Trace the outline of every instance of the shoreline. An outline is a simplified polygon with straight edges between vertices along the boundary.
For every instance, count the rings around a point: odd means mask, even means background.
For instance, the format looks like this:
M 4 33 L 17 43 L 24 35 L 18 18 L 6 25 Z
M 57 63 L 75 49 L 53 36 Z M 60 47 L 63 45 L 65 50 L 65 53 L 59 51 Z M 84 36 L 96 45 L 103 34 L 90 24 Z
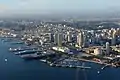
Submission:
M 76 68 L 87 69 L 91 69 L 93 67 L 85 66 L 81 66 L 67 65 L 55 64 L 50 62 L 46 60 L 46 62 L 43 62 L 49 65 L 50 66 L 56 67 L 69 68 Z M 79 61 L 81 61 L 93 63 L 102 65 L 104 66 L 100 69 L 104 69 L 104 68 L 109 66 L 112 67 L 116 67 L 114 68 L 119 67 L 117 65 L 105 63 L 98 62 L 90 60 L 83 59 L 79 59 Z
M 73 58 L 73 60 L 76 59 L 75 60 L 87 62 L 98 64 L 102 65 L 107 66 L 117 67 L 117 65 L 115 65 L 107 63 L 99 62 L 91 60 L 83 59 L 81 58 L 77 59 L 79 58 Z M 76 68 L 85 68 L 85 66 L 79 66 L 71 65 L 73 66 L 66 65 L 68 66 L 62 65 L 57 66 L 55 67 L 63 67 Z M 52 63 L 46 63 L 51 66 L 50 64 Z M 54 66 L 54 63 L 53 64 Z M 89 68 L 90 70 L 90 67 Z

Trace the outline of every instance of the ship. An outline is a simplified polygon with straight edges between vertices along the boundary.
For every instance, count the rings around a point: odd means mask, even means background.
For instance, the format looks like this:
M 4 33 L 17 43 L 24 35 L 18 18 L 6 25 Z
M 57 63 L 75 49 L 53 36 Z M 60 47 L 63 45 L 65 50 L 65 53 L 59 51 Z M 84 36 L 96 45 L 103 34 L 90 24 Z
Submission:
M 42 52 L 36 52 L 34 53 L 27 54 L 23 54 L 22 53 L 21 58 L 28 60 L 33 59 L 42 59 L 39 61 L 47 62 L 47 60 L 42 60 L 46 58 L 46 57 L 50 57 L 51 55 L 51 57 L 55 55 L 56 54 L 45 54 Z
M 23 51 L 23 49 L 19 48 L 9 48 L 9 51 L 12 52 Z
M 33 54 L 37 52 L 42 52 L 38 50 L 23 50 L 25 51 L 16 52 L 15 55 L 20 55 L 29 54 Z
M 25 47 L 21 48 L 23 47 L 20 47 L 16 48 L 9 48 L 10 53 L 11 52 L 15 52 L 27 50 L 37 50 L 37 48 L 33 48 Z
M 26 60 L 36 59 L 40 59 L 42 56 L 37 53 L 33 53 L 35 54 L 29 54 L 21 55 L 20 57 Z

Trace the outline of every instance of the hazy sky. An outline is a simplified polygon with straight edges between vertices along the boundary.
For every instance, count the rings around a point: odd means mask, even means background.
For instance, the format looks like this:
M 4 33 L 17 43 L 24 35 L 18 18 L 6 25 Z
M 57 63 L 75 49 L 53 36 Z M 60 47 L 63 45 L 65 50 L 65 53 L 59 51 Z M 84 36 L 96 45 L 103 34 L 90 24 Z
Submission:
M 120 0 L 0 0 L 0 14 L 3 15 L 8 14 L 6 15 L 11 14 L 47 14 L 60 13 L 58 12 L 63 13 L 76 13 L 74 12 L 83 13 L 100 13 L 98 12 L 105 13 L 118 13 L 120 10 L 119 11 L 120 5 Z

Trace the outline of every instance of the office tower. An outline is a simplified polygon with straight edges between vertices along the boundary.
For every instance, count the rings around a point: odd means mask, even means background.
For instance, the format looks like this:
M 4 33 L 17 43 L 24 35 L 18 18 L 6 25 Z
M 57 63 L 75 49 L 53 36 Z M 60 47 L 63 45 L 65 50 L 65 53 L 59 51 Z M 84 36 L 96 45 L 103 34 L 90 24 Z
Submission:
M 116 45 L 116 30 L 114 30 L 112 34 L 112 40 L 111 41 L 113 42 L 111 42 L 113 46 Z
M 83 47 L 85 47 L 89 45 L 88 36 L 87 37 L 87 32 L 83 32 Z
M 67 41 L 70 42 L 71 42 L 71 36 L 70 32 L 67 32 Z
M 99 35 L 97 33 L 95 36 L 95 42 L 98 43 L 99 41 Z
M 58 46 L 62 46 L 62 44 L 63 37 L 62 33 L 56 33 L 54 36 L 54 44 L 55 42 Z
M 110 52 L 110 46 L 109 42 L 106 42 L 106 54 L 109 54 Z
M 54 34 L 53 33 L 49 33 L 49 38 L 50 42 L 54 42 Z
M 117 36 L 119 36 L 120 38 L 120 28 L 117 28 L 116 32 L 117 30 Z
M 59 33 L 58 36 L 58 46 L 62 46 L 62 43 L 63 37 L 62 33 Z
M 82 32 L 80 32 L 77 37 L 77 43 L 80 48 L 84 47 L 84 41 L 83 37 L 84 39 Z
M 91 37 L 92 43 L 92 45 L 94 45 L 96 40 L 95 38 L 95 34 L 94 31 Z
M 54 43 L 57 44 L 58 38 L 58 33 L 55 33 L 54 36 Z

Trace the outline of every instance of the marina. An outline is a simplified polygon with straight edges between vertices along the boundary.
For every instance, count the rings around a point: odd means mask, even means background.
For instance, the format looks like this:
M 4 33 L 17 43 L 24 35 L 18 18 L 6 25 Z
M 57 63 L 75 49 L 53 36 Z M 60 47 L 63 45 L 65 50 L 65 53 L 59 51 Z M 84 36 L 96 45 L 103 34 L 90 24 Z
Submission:
M 75 76 L 75 74 L 78 70 L 81 71 L 85 71 L 81 73 L 77 73 L 77 75 L 80 74 L 79 76 L 81 76 L 81 74 L 85 72 L 89 73 L 89 77 L 93 76 L 92 77 L 93 80 L 94 76 L 91 75 L 92 71 L 96 76 L 102 75 L 100 76 L 104 76 L 101 74 L 108 69 L 119 69 L 119 64 L 118 64 L 120 60 L 119 58 L 119 54 L 111 54 L 107 56 L 102 55 L 102 56 L 93 55 L 94 53 L 91 54 L 86 52 L 87 50 L 86 48 L 80 49 L 81 48 L 69 47 L 71 44 L 70 45 L 66 43 L 64 46 L 58 45 L 60 46 L 56 46 L 54 43 L 50 43 L 49 41 L 44 42 L 44 45 L 42 42 L 40 43 L 38 38 L 37 40 L 33 38 L 33 41 L 22 40 L 15 38 L 9 39 L 8 37 L 6 38 L 1 39 L 1 43 L 7 46 L 7 48 L 6 50 L 9 56 L 4 56 L 2 55 L 7 55 L 3 53 L 1 56 L 3 56 L 3 62 L 4 65 L 8 65 L 10 67 L 4 66 L 7 67 L 6 70 L 10 68 L 12 72 L 13 71 L 19 73 L 20 73 L 19 75 L 25 74 L 20 71 L 22 71 L 26 70 L 27 73 L 29 77 L 33 76 L 33 75 L 37 77 L 37 78 L 42 79 L 39 76 L 40 73 L 42 76 L 41 70 L 44 68 L 42 67 L 44 64 L 45 68 L 43 71 L 45 75 L 47 71 L 49 73 L 50 72 L 46 70 L 54 70 L 56 71 L 61 70 L 59 71 L 63 70 L 62 74 L 59 75 L 63 75 L 64 70 L 65 71 L 68 70 L 68 72 L 65 72 L 68 74 L 72 74 L 70 77 L 72 78 L 67 78 L 69 80 L 74 80 L 73 76 Z M 96 53 L 100 54 L 100 51 L 98 47 L 96 50 L 95 48 L 95 55 Z M 99 76 L 99 79 L 98 77 L 94 80 L 102 80 Z M 16 64 L 8 64 L 13 61 Z M 74 72 L 70 73 L 69 73 L 69 70 L 71 70 Z M 11 66 L 15 65 L 13 66 L 16 66 L 11 69 Z M 14 68 L 18 68 L 15 71 L 14 70 Z M 28 63 L 32 64 L 33 65 L 28 65 Z M 45 79 L 45 80 L 49 80 L 50 79 Z M 15 61 L 13 60 L 11 59 L 15 59 Z M 34 75 L 36 73 L 38 75 Z M 63 77 L 65 78 L 67 77 L 65 76 Z M 63 80 L 65 79 L 61 79 L 59 80 Z M 51 79 L 54 80 L 52 77 Z M 51 75 L 51 74 L 52 73 L 48 74 Z M 35 41 L 37 41 L 38 39 L 38 42 Z M 28 73 L 31 72 L 30 74 Z M 31 40 L 30 38 L 29 40 Z M 17 61 L 18 59 L 18 63 Z M 2 72 L 4 72 L 3 70 Z M 54 74 L 56 74 L 55 72 Z M 16 75 L 15 73 L 14 75 Z M 56 76 L 58 76 L 57 74 Z M 48 77 L 50 77 L 49 75 Z M 22 80 L 24 80 L 23 78 Z M 90 49 L 91 51 L 91 48 Z M 94 48 L 93 49 L 94 51 Z M 11 54 L 12 53 L 14 54 Z M 25 66 L 27 67 L 24 67 Z M 17 70 L 19 71 L 16 71 Z M 31 74 L 32 72 L 32 75 Z
M 88 67 L 84 65 L 81 63 L 80 62 L 80 61 L 68 59 L 65 59 L 62 61 L 51 63 L 48 65 L 57 67 L 70 68 L 74 68 L 87 69 L 91 69 L 91 67 Z
M 81 61 L 95 63 L 103 65 L 104 66 L 100 69 L 104 69 L 104 68 L 109 66 L 116 67 L 116 65 L 112 64 L 105 63 L 91 60 L 83 59 L 82 58 L 76 59 L 78 58 L 68 59 L 64 58 L 62 61 L 60 57 L 59 56 L 60 59 L 59 60 L 55 59 L 54 61 L 54 56 L 58 55 L 58 53 L 54 51 L 50 50 L 49 49 L 46 53 L 46 51 L 42 51 L 42 46 L 41 48 L 35 47 L 31 47 L 27 46 L 25 47 L 11 48 L 9 48 L 9 51 L 14 53 L 15 55 L 19 55 L 22 59 L 29 60 L 39 60 L 43 62 L 46 62 L 48 65 L 56 67 L 61 67 L 65 68 L 63 67 L 70 68 L 77 68 L 84 69 L 82 68 L 87 69 L 91 69 L 90 65 L 89 67 L 85 66 L 81 66 L 83 65 L 79 63 Z M 48 60 L 47 58 L 52 58 Z
M 17 61 L 17 58 L 25 63 L 28 62 L 37 62 L 36 66 L 37 65 L 40 64 L 44 64 L 46 66 L 51 69 L 57 69 L 56 72 L 59 68 L 59 70 L 63 69 L 67 70 L 71 70 L 75 71 L 74 73 L 78 71 L 78 70 L 81 71 L 93 72 L 94 70 L 94 74 L 98 74 L 96 76 L 100 75 L 103 72 L 108 69 L 115 69 L 113 68 L 119 69 L 120 65 L 120 63 L 119 50 L 118 51 L 117 48 L 119 49 L 119 47 L 120 46 L 110 46 L 108 41 L 107 43 L 106 41 L 106 45 L 104 45 L 96 46 L 96 44 L 92 46 L 91 45 L 85 46 L 79 42 L 82 37 L 80 36 L 85 36 L 81 33 L 85 31 L 78 32 L 80 31 L 75 31 L 78 33 L 75 33 L 76 37 L 76 40 L 72 42 L 73 41 L 67 41 L 67 38 L 71 36 L 68 35 L 69 32 L 68 31 L 66 36 L 66 32 L 55 34 L 53 35 L 49 33 L 42 34 L 41 33 L 39 37 L 34 35 L 24 34 L 19 37 L 11 37 L 7 35 L 7 36 L 2 37 L 1 41 L 3 45 L 4 44 L 7 45 L 7 48 L 8 53 L 14 53 L 12 54 L 8 54 L 14 56 L 14 57 Z M 5 57 L 4 59 L 5 65 L 9 64 L 10 60 L 8 57 Z M 42 66 L 43 65 L 39 65 L 39 66 L 36 71 L 37 73 L 38 71 L 40 66 Z M 33 72 L 35 68 L 32 68 L 32 72 Z M 52 37 L 55 40 L 53 41 L 52 42 Z M 63 34 L 65 35 L 63 40 Z M 28 67 L 28 65 L 26 69 L 27 71 Z M 72 77 L 71 80 L 74 80 Z M 25 64 L 22 66 L 26 65 L 28 64 Z M 9 43 L 10 46 L 8 46 Z M 70 78 L 67 79 L 70 80 Z M 110 54 L 105 54 L 108 53 Z M 30 65 L 33 66 L 35 65 Z M 90 75 L 92 76 L 91 73 Z M 101 78 L 97 79 L 98 80 Z M 17 66 L 16 64 L 15 66 Z M 72 74 L 71 76 L 73 76 Z M 60 80 L 62 80 L 61 78 Z
M 53 51 L 49 51 L 45 52 L 43 50 L 43 52 L 36 49 L 38 48 L 28 48 L 30 47 L 23 48 L 19 47 L 17 48 L 9 48 L 9 51 L 14 53 L 15 55 L 19 55 L 22 59 L 29 60 L 41 60 L 39 61 L 44 62 L 51 66 L 57 67 L 70 68 L 74 68 L 87 69 L 91 69 L 91 67 L 81 66 L 82 64 L 77 65 L 79 64 L 72 64 L 75 63 L 77 62 L 77 60 L 68 59 L 60 60 L 62 59 L 57 60 L 57 59 L 52 61 L 52 59 L 48 60 L 45 58 L 50 58 L 50 56 L 53 57 L 57 54 Z

